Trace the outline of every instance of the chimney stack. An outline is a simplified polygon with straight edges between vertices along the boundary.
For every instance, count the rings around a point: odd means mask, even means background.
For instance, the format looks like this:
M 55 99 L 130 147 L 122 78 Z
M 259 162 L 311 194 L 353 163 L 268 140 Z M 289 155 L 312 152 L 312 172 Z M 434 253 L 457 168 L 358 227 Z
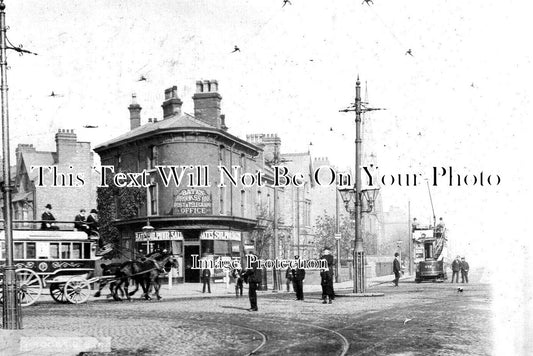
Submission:
M 76 154 L 77 140 L 77 136 L 73 129 L 59 129 L 55 136 L 57 158 L 57 162 L 67 162 L 73 158 Z
M 140 114 L 142 107 L 137 103 L 136 99 L 136 95 L 134 92 L 132 95 L 132 102 L 128 108 L 130 112 L 130 130 L 132 130 L 140 126 L 141 117 Z
M 193 96 L 194 106 L 194 114 L 195 118 L 207 123 L 208 124 L 219 129 L 223 129 L 221 119 L 221 96 L 218 92 L 218 82 L 215 80 L 196 81 L 196 92 Z
M 163 111 L 163 119 L 171 118 L 172 117 L 181 115 L 181 109 L 182 103 L 181 99 L 177 96 L 177 85 L 172 87 L 165 90 L 165 100 L 162 105 Z

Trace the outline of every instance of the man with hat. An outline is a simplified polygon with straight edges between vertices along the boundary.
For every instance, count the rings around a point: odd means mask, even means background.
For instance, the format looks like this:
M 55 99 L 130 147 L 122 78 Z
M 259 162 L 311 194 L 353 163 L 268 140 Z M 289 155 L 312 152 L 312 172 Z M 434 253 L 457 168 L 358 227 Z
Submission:
M 42 222 L 41 225 L 41 229 L 44 230 L 59 230 L 59 227 L 54 224 L 56 223 L 50 222 L 56 220 L 51 211 L 53 209 L 52 208 L 51 204 L 47 204 L 45 207 L 45 211 L 43 213 L 41 217 Z
M 456 283 L 459 283 L 458 278 L 459 280 L 459 272 L 461 269 L 461 264 L 460 257 L 458 254 L 455 259 L 452 263 L 452 267 L 451 265 L 452 271 L 452 278 L 451 283 L 453 283 L 455 278 Z
M 462 283 L 468 283 L 468 279 L 469 265 L 467 261 L 466 263 L 465 257 L 462 257 L 461 260 L 461 271 Z
M 323 304 L 328 303 L 327 299 L 329 298 L 329 304 L 331 304 L 335 297 L 334 295 L 333 280 L 333 270 L 334 260 L 330 250 L 328 247 L 325 247 L 322 255 L 323 256 L 319 257 L 327 262 L 327 269 L 323 269 L 320 274 L 321 278 L 322 294 Z
M 395 276 L 393 283 L 394 283 L 394 286 L 398 287 L 399 279 L 400 279 L 401 267 L 399 259 L 399 253 L 397 252 L 394 254 L 395 258 L 393 262 L 393 272 Z
M 243 275 L 244 280 L 249 286 L 249 299 L 251 308 L 247 310 L 253 312 L 258 311 L 257 302 L 257 294 L 256 292 L 261 282 L 262 278 L 262 270 L 258 266 L 258 259 L 256 255 L 251 251 L 249 251 L 249 254 L 246 259 L 246 263 L 247 269 Z
M 88 235 L 89 231 L 89 227 L 86 222 L 87 217 L 86 216 L 86 211 L 85 209 L 81 209 L 78 215 L 76 215 L 74 221 L 75 221 L 74 226 L 76 230 L 86 232 Z
M 300 257 L 297 255 L 295 256 L 296 264 L 296 268 L 292 269 L 293 280 L 292 278 L 293 284 L 293 288 L 296 294 L 296 300 L 300 300 L 303 301 L 304 299 L 303 288 L 303 282 L 305 279 L 305 269 L 299 268 L 299 261 Z
M 99 236 L 98 231 L 98 221 L 97 210 L 93 208 L 90 212 L 90 214 L 87 218 L 86 222 L 88 226 L 88 236 L 94 236 L 98 237 Z

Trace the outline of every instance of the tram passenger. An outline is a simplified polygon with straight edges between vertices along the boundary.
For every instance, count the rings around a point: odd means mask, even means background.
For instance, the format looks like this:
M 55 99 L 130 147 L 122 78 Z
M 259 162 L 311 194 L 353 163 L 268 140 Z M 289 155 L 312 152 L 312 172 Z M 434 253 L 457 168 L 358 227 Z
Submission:
M 74 226 L 76 230 L 81 231 L 82 231 L 88 234 L 89 230 L 89 226 L 86 223 L 87 218 L 86 215 L 86 211 L 85 209 L 81 209 L 78 215 L 76 215 L 74 221 L 75 221 Z
M 292 269 L 293 279 L 293 288 L 296 294 L 296 300 L 300 300 L 303 301 L 304 299 L 303 287 L 303 283 L 305 279 L 305 269 L 299 268 L 299 264 L 297 267 Z M 296 262 L 298 263 L 300 258 L 297 254 L 295 257 Z
M 88 226 L 88 236 L 94 236 L 98 237 L 99 236 L 98 231 L 98 220 L 97 211 L 96 209 L 92 209 L 89 216 L 88 216 L 86 221 Z
M 467 261 L 466 263 L 465 257 L 462 257 L 461 260 L 461 271 L 462 283 L 465 283 L 465 281 L 468 285 L 468 279 L 469 265 Z
M 458 254 L 455 259 L 452 263 L 452 278 L 451 283 L 453 283 L 455 278 L 456 283 L 460 283 L 458 282 L 459 276 L 459 272 L 461 269 L 461 264 L 460 257 Z
M 53 209 L 52 208 L 51 204 L 47 204 L 45 207 L 45 211 L 43 213 L 41 217 L 42 222 L 41 225 L 41 229 L 44 230 L 59 230 L 59 228 L 55 223 L 51 222 L 56 220 L 51 211 Z

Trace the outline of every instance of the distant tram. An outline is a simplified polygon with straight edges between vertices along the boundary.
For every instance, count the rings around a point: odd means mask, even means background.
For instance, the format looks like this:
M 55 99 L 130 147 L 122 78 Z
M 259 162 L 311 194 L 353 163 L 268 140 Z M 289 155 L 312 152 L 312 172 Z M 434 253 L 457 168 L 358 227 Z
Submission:
M 433 227 L 423 227 L 413 226 L 412 235 L 414 252 L 415 276 L 415 282 L 419 283 L 426 280 L 441 282 L 447 279 L 446 269 L 447 265 L 445 258 L 446 238 L 445 228 Z

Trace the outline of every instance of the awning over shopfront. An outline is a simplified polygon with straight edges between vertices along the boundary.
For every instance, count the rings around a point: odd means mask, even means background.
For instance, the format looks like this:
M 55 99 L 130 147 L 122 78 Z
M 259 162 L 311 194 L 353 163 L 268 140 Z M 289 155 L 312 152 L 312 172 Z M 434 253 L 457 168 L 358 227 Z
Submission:
M 153 226 L 157 228 L 188 230 L 227 230 L 250 231 L 257 227 L 257 220 L 231 216 L 208 215 L 210 216 L 159 216 L 143 217 L 125 220 L 118 220 L 114 223 L 118 226 L 143 227 L 146 223 L 148 218 Z

